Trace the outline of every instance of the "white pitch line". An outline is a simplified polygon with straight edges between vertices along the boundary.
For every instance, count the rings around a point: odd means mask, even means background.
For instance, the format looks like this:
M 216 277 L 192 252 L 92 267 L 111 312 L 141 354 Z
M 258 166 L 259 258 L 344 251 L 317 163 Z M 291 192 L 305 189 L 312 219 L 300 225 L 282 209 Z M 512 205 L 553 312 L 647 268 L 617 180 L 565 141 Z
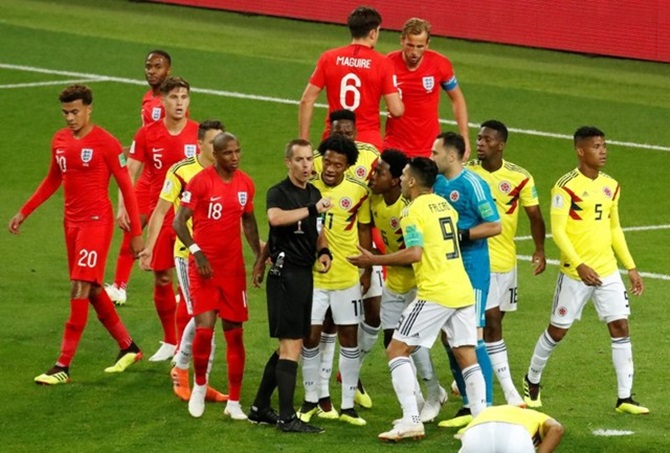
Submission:
M 0 68 L 14 70 L 47 74 L 90 78 L 96 81 L 106 81 L 138 85 L 144 85 L 147 83 L 143 80 L 68 71 L 55 70 L 30 66 L 19 65 L 0 63 Z M 200 93 L 218 96 L 260 101 L 292 105 L 298 105 L 299 101 L 291 99 L 273 97 L 218 90 L 191 87 L 191 91 L 195 93 Z M 670 147 L 655 145 L 612 140 L 608 139 L 609 144 L 634 148 L 670 152 Z M 510 131 L 526 135 L 530 135 L 561 139 L 572 140 L 572 136 L 568 135 L 534 130 L 514 128 L 509 128 Z M 440 123 L 454 125 L 455 121 L 440 119 Z M 480 125 L 473 123 L 469 123 L 469 127 L 475 129 L 479 129 Z M 318 103 L 314 106 L 321 108 L 327 108 L 327 105 Z
M 659 230 L 670 229 L 670 224 L 665 224 L 663 225 L 637 226 L 638 227 L 626 227 L 622 228 L 624 232 L 633 231 L 642 231 Z M 519 236 L 514 238 L 515 241 L 523 241 L 532 240 L 532 236 Z M 550 238 L 553 236 L 547 233 L 546 238 Z
M 670 281 L 670 275 L 661 274 L 646 272 L 639 272 L 640 276 L 647 278 L 654 279 Z M 531 262 L 533 257 L 526 255 L 517 255 L 517 258 L 522 261 L 526 261 Z M 553 259 L 548 259 L 545 261 L 549 264 L 558 266 L 561 263 L 557 260 Z M 627 270 L 619 269 L 619 273 L 623 275 L 627 275 Z
M 105 80 L 103 79 L 86 78 L 88 79 L 68 80 L 59 80 L 39 82 L 27 83 L 12 84 L 0 85 L 0 89 L 9 89 L 24 88 L 45 86 L 56 85 L 62 85 L 80 83 L 87 83 Z

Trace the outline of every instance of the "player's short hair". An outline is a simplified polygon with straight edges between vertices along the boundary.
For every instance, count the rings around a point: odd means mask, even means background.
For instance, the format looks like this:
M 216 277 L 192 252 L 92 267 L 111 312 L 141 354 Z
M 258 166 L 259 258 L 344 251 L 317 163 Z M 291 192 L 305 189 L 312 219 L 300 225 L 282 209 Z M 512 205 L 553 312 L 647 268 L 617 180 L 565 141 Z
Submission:
M 447 149 L 448 148 L 455 149 L 459 158 L 462 160 L 465 153 L 465 140 L 460 134 L 450 131 L 446 132 L 442 132 L 435 138 L 443 141 L 443 148 Z
M 357 39 L 366 37 L 370 31 L 374 30 L 380 26 L 382 22 L 382 18 L 379 12 L 374 8 L 366 6 L 359 6 L 350 13 L 348 17 L 347 22 L 352 38 Z
M 199 124 L 198 131 L 198 140 L 203 140 L 205 137 L 207 131 L 212 130 L 220 130 L 225 133 L 225 128 L 224 124 L 220 121 L 215 119 L 208 119 L 203 121 Z
M 311 147 L 311 142 L 305 139 L 297 138 L 299 139 L 294 139 L 288 142 L 285 148 L 285 152 L 284 154 L 286 159 L 291 159 L 293 155 L 294 149 L 296 147 L 304 147 L 308 146 Z
M 331 151 L 343 154 L 347 157 L 347 165 L 354 165 L 358 158 L 359 152 L 355 142 L 341 135 L 337 134 L 330 136 L 321 142 L 318 148 L 319 153 L 323 156 L 325 156 L 326 151 Z
M 63 89 L 59 95 L 59 101 L 62 103 L 66 103 L 73 102 L 77 100 L 81 100 L 84 105 L 91 105 L 93 101 L 93 97 L 92 90 L 88 87 L 83 85 L 77 84 L 73 84 Z
M 169 76 L 163 82 L 160 87 L 160 91 L 162 95 L 166 95 L 176 88 L 185 88 L 190 94 L 190 84 L 186 80 L 181 77 Z
M 146 58 L 147 59 L 148 59 L 150 55 L 154 54 L 162 56 L 167 62 L 169 67 L 170 65 L 171 67 L 171 58 L 167 51 L 156 49 L 147 53 Z
M 342 109 L 333 111 L 329 115 L 329 121 L 331 125 L 335 121 L 348 120 L 352 121 L 355 125 L 356 119 L 356 115 L 354 111 L 347 109 Z
M 409 160 L 407 156 L 403 151 L 396 149 L 383 149 L 380 159 L 389 165 L 389 171 L 393 178 L 399 178 L 402 174 L 402 172 Z
M 405 38 L 410 35 L 420 35 L 425 32 L 427 35 L 428 40 L 430 40 L 431 28 L 431 24 L 426 20 L 418 18 L 409 18 L 404 24 L 401 33 L 401 37 Z
M 408 163 L 409 167 L 412 174 L 422 188 L 432 188 L 437 178 L 438 170 L 436 163 L 431 159 L 424 157 L 412 157 Z
M 489 120 L 482 123 L 481 126 L 482 128 L 486 127 L 494 130 L 498 132 L 498 134 L 503 142 L 507 142 L 508 136 L 508 130 L 506 126 L 500 121 L 496 120 Z
M 226 147 L 229 142 L 235 141 L 239 143 L 239 141 L 236 136 L 229 132 L 223 132 L 216 135 L 213 140 L 213 148 L 214 152 L 221 151 Z
M 582 126 L 576 130 L 573 136 L 573 140 L 575 147 L 582 141 L 594 137 L 605 137 L 605 133 L 596 127 L 592 126 Z

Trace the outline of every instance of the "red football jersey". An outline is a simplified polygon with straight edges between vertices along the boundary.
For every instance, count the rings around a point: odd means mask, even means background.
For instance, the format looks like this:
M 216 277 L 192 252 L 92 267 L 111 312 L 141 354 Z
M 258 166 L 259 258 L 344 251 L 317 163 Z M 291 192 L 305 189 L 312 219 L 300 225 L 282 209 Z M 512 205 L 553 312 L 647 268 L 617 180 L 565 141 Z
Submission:
M 326 88 L 329 112 L 346 108 L 356 112 L 356 124 L 358 132 L 357 140 L 377 146 L 381 146 L 380 117 L 380 101 L 383 95 L 399 92 L 395 85 L 393 69 L 386 57 L 369 47 L 357 44 L 351 44 L 344 47 L 334 49 L 324 52 L 319 59 L 315 70 L 310 79 L 310 83 L 322 89 Z M 329 133 L 329 123 L 327 119 L 325 136 Z
M 447 58 L 436 52 L 430 50 L 426 50 L 419 66 L 413 71 L 409 70 L 402 58 L 402 51 L 391 52 L 388 56 L 397 78 L 397 83 L 405 108 L 405 114 L 399 118 L 387 117 L 383 149 L 393 148 L 405 151 L 410 157 L 417 156 L 429 157 L 435 137 L 440 133 L 439 116 L 439 109 L 440 91 L 444 89 L 449 90 L 457 86 L 456 80 L 451 62 Z
M 22 208 L 21 211 L 26 217 L 54 193 L 62 182 L 64 189 L 65 222 L 70 224 L 74 223 L 95 221 L 112 222 L 114 218 L 109 195 L 109 180 L 113 173 L 131 207 L 127 205 L 134 234 L 141 234 L 137 206 L 128 174 L 120 142 L 102 127 L 94 126 L 90 132 L 80 139 L 75 138 L 71 130 L 67 128 L 59 130 L 52 139 L 51 150 L 52 157 L 48 174 L 40 186 Z
M 193 238 L 210 262 L 215 273 L 214 277 L 245 273 L 242 246 L 240 222 L 243 214 L 253 212 L 253 200 L 255 189 L 252 179 L 241 170 L 236 170 L 231 181 L 225 183 L 218 174 L 214 166 L 210 166 L 197 174 L 189 181 L 181 199 L 181 205 L 193 210 Z
M 149 186 L 148 193 L 152 210 L 157 202 L 168 169 L 175 163 L 187 158 L 195 156 L 198 151 L 198 123 L 189 119 L 186 125 L 178 135 L 171 135 L 163 121 L 157 121 L 140 128 L 136 134 L 129 153 L 130 157 L 143 163 L 143 172 L 139 179 L 146 180 Z
M 145 126 L 150 123 L 155 122 L 161 119 L 165 116 L 165 112 L 161 95 L 155 96 L 154 97 L 153 90 L 149 89 L 142 99 L 141 114 L 142 125 Z

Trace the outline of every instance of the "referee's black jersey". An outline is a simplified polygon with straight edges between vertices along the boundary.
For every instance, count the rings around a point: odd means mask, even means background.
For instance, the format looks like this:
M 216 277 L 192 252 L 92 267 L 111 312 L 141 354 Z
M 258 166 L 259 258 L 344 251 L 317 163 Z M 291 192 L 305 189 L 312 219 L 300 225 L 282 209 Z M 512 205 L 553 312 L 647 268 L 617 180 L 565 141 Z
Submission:
M 298 266 L 311 267 L 314 263 L 316 256 L 316 245 L 318 236 L 317 227 L 317 217 L 308 217 L 294 224 L 276 227 L 270 226 L 269 239 L 269 247 L 271 259 L 275 261 L 280 252 L 285 252 L 285 262 Z M 267 195 L 267 209 L 274 208 L 279 208 L 283 210 L 291 210 L 308 206 L 317 202 L 321 199 L 321 192 L 309 182 L 304 190 L 296 186 L 287 178 L 269 189 Z

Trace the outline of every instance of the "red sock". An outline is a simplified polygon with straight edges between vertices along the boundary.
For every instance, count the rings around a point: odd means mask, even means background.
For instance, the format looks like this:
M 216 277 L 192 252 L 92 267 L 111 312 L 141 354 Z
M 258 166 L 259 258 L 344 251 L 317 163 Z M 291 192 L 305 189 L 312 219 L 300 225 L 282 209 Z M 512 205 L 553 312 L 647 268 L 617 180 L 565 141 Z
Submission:
M 192 316 L 188 314 L 187 307 L 183 293 L 181 287 L 179 287 L 180 301 L 177 305 L 176 314 L 176 324 L 178 340 L 180 343 L 185 328 Z
M 171 283 L 166 285 L 154 285 L 154 301 L 157 313 L 160 319 L 164 333 L 164 342 L 170 344 L 175 345 L 177 344 L 176 321 L 176 300 L 172 285 Z
M 129 233 L 124 231 L 123 238 L 117 262 L 114 280 L 114 284 L 119 288 L 125 289 L 129 280 L 132 271 L 135 263 L 135 258 L 130 248 L 130 241 L 131 237 Z
M 56 364 L 63 367 L 69 366 L 75 353 L 87 321 L 88 313 L 88 299 L 70 299 L 71 310 L 69 318 L 65 324 L 65 328 L 63 336 L 60 355 Z
M 207 382 L 207 370 L 211 349 L 211 345 L 213 334 L 213 328 L 196 328 L 192 348 L 192 354 L 195 378 L 195 383 L 198 385 L 205 385 Z
M 240 401 L 241 387 L 245 364 L 245 350 L 243 340 L 243 328 L 237 328 L 229 330 L 223 332 L 227 343 L 227 360 L 228 368 L 229 396 L 230 400 L 236 401 Z
M 129 347 L 133 340 L 119 317 L 112 301 L 106 292 L 102 289 L 97 295 L 89 297 L 91 302 L 99 320 L 112 337 L 117 341 L 120 349 L 125 349 Z

